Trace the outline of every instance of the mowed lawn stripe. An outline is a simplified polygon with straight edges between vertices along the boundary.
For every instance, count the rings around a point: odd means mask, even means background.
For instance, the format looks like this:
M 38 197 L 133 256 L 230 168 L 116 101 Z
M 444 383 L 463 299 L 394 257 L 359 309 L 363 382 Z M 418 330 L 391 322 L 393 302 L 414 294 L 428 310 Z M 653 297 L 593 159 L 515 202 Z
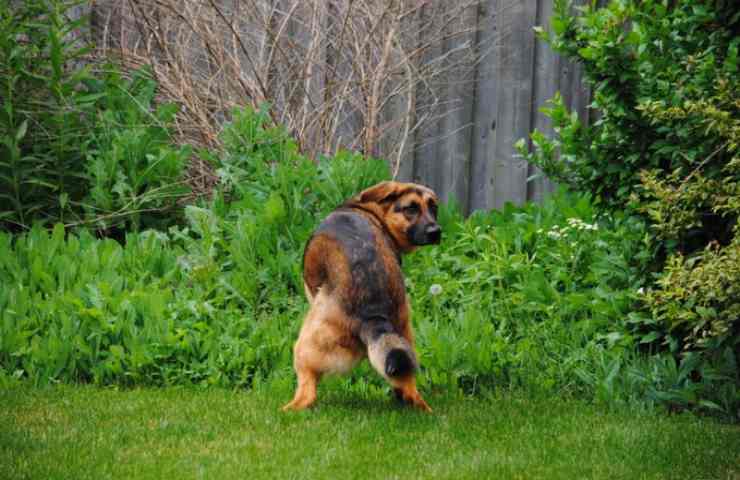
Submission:
M 202 390 L 183 388 L 119 390 L 81 386 L 60 386 L 52 388 L 13 388 L 0 392 L 0 479 L 209 478 L 337 478 L 341 479 L 406 478 L 547 478 L 641 478 L 740 479 L 740 427 L 693 416 L 606 410 L 582 402 L 559 399 L 530 399 L 514 393 L 490 397 L 429 396 L 434 412 L 431 416 L 396 406 L 386 394 L 349 391 L 336 383 L 323 387 L 317 407 L 309 412 L 285 414 L 278 409 L 290 395 L 289 388 L 265 387 L 257 391 Z

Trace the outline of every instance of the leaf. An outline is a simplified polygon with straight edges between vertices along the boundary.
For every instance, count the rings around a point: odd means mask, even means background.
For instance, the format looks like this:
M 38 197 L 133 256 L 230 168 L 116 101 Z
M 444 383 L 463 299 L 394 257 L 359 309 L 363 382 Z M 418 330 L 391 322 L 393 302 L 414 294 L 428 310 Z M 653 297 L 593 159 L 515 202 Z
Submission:
M 101 92 L 99 93 L 94 93 L 79 95 L 73 99 L 78 103 L 93 103 L 103 97 L 107 96 L 107 92 Z
M 22 139 L 23 139 L 27 132 L 28 120 L 24 120 L 21 124 L 16 132 L 15 137 L 16 142 L 18 142 Z
M 639 343 L 642 344 L 651 343 L 655 341 L 663 336 L 663 334 L 657 331 L 653 331 L 642 337 Z
M 119 345 L 111 345 L 110 347 L 110 351 L 113 357 L 120 360 L 124 358 L 125 357 L 125 353 L 123 347 Z
M 698 405 L 709 409 L 712 410 L 723 412 L 725 410 L 721 406 L 716 403 L 709 400 L 707 400 L 703 399 L 698 402 Z

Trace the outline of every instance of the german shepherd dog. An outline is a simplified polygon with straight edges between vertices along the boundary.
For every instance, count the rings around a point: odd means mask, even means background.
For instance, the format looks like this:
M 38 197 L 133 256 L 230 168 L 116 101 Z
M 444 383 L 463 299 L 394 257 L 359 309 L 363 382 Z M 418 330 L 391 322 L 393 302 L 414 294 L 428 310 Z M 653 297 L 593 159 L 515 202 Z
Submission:
M 294 364 L 298 385 L 293 399 L 282 410 L 300 410 L 311 406 L 317 398 L 317 385 L 322 375 L 348 372 L 366 356 L 371 364 L 391 385 L 398 399 L 427 412 L 432 411 L 416 389 L 415 374 L 418 367 L 410 318 L 410 311 L 401 268 L 401 255 L 412 251 L 418 246 L 440 243 L 442 230 L 437 222 L 437 196 L 429 188 L 412 183 L 382 182 L 359 193 L 334 211 L 322 222 L 307 243 L 303 259 L 305 290 L 310 306 L 294 348 Z

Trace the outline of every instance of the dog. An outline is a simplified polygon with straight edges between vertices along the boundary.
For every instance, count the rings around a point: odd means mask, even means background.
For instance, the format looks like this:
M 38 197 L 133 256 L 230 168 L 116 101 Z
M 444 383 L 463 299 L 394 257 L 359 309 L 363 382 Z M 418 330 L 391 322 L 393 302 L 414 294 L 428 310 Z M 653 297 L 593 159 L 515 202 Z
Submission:
M 317 397 L 317 385 L 323 375 L 347 373 L 366 356 L 374 369 L 390 383 L 398 400 L 427 412 L 432 410 L 417 391 L 415 376 L 418 365 L 410 316 L 410 310 L 401 267 L 401 256 L 425 245 L 438 244 L 441 240 L 442 230 L 437 221 L 437 196 L 430 188 L 416 184 L 387 181 L 380 183 L 357 194 L 331 213 L 318 227 L 306 244 L 303 259 L 304 289 L 310 305 L 294 349 L 294 367 L 297 377 L 297 388 L 293 399 L 282 410 L 302 410 L 313 405 Z

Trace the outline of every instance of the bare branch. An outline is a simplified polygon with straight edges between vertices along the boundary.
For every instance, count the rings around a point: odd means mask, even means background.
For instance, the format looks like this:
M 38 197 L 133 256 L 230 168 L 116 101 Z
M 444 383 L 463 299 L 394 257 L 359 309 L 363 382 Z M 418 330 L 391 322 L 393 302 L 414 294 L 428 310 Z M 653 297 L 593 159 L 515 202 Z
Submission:
M 117 54 L 129 65 L 151 64 L 159 84 L 162 98 L 182 105 L 177 123 L 183 141 L 217 147 L 219 125 L 230 118 L 231 109 L 245 103 L 257 108 L 266 103 L 273 122 L 283 124 L 296 139 L 303 152 L 315 158 L 342 148 L 359 149 L 367 154 L 392 159 L 392 171 L 396 177 L 417 131 L 457 108 L 456 99 L 448 99 L 446 93 L 452 82 L 473 82 L 473 71 L 480 57 L 474 44 L 476 25 L 466 24 L 464 12 L 477 7 L 478 0 L 253 0 L 131 0 L 121 3 L 111 0 L 97 0 L 95 9 L 107 4 L 98 42 L 105 50 L 117 45 Z M 112 32 L 118 37 L 116 42 L 109 38 Z

